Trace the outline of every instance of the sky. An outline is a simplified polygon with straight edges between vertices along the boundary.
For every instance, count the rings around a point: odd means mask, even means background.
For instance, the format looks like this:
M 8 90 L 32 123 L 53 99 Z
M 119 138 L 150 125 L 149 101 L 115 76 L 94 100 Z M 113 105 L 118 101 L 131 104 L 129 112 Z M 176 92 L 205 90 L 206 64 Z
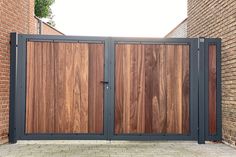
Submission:
M 163 37 L 187 17 L 187 0 L 55 0 L 55 3 L 51 6 L 54 16 L 54 20 L 56 24 L 56 28 L 67 35 L 92 36 L 102 36 L 125 37 Z

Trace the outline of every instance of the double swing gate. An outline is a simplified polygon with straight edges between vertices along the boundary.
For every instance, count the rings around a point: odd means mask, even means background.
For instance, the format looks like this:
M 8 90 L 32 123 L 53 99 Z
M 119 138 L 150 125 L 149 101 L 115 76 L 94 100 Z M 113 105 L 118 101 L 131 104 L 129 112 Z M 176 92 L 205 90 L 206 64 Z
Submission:
M 14 143 L 18 140 L 41 139 L 69 139 L 140 140 L 198 140 L 199 143 L 203 143 L 207 140 L 221 140 L 221 98 L 220 49 L 221 43 L 220 39 L 197 38 L 167 39 L 139 38 L 80 37 L 72 36 L 27 35 L 11 33 L 11 73 L 10 102 L 10 142 Z

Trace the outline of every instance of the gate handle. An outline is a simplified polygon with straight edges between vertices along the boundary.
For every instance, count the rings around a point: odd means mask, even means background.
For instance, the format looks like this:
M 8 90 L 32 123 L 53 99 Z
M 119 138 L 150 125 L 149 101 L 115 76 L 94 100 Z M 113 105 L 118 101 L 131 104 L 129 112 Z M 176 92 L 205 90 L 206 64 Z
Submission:
M 107 81 L 100 81 L 100 83 L 106 84 L 110 83 Z

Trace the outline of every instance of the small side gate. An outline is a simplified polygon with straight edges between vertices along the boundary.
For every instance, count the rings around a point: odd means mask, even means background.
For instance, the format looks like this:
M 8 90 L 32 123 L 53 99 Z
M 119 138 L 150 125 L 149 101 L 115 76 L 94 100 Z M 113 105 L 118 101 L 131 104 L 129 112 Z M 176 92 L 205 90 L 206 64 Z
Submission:
M 221 43 L 220 39 L 197 38 L 168 39 L 140 38 L 81 37 L 71 36 L 29 35 L 11 33 L 11 73 L 10 106 L 10 142 L 14 143 L 18 140 L 43 139 L 91 139 L 96 140 L 100 139 L 107 140 L 198 140 L 199 143 L 203 143 L 207 140 L 221 140 L 221 74 L 220 65 Z

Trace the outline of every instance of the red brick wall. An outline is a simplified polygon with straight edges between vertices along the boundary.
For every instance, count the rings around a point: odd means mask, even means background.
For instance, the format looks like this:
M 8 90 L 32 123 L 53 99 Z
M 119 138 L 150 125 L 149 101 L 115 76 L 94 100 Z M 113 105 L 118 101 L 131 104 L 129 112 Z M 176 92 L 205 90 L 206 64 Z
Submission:
M 36 31 L 38 35 L 41 31 L 41 34 L 48 35 L 64 35 L 64 34 L 56 29 L 45 22 L 44 22 L 39 18 L 35 16 L 34 19 L 33 23 L 34 25 L 35 27 L 36 25 Z
M 29 17 L 28 22 L 29 27 L 28 28 L 28 33 L 31 34 L 35 34 L 39 33 L 37 31 L 37 24 L 35 20 L 34 11 L 34 0 L 29 0 L 29 9 L 28 13 Z
M 44 23 L 42 23 L 42 34 L 46 34 L 57 35 L 64 35 L 62 33 L 50 26 Z
M 36 21 L 34 17 L 34 0 L 0 0 L 0 143 L 6 143 L 8 140 L 9 118 L 9 94 L 10 62 L 10 47 L 9 43 L 10 39 L 10 33 L 13 32 L 32 34 L 37 34 L 37 25 Z M 55 34 L 55 29 L 49 29 L 44 33 L 51 34 Z
M 187 18 L 179 24 L 164 37 L 166 38 L 187 38 Z
M 10 32 L 29 33 L 30 33 L 30 27 L 29 28 L 30 20 L 30 15 L 34 14 L 33 10 L 29 8 L 35 2 L 32 0 L 1 0 L 0 3 L 0 143 L 4 143 L 8 141 L 8 136 L 9 114 L 9 89 L 10 57 L 10 47 L 9 43 L 10 39 Z M 31 31 L 32 32 L 34 32 L 34 28 L 32 26 Z
M 40 33 L 44 34 L 57 35 L 64 35 L 62 33 L 50 26 L 44 23 L 43 22 L 41 28 L 42 26 L 42 32 Z
M 222 125 L 223 137 L 224 141 L 232 145 L 236 146 L 236 0 L 188 0 L 188 20 L 187 31 L 188 37 L 197 37 L 201 36 L 217 38 L 218 37 L 222 39 L 222 61 L 221 65 L 222 67 Z

